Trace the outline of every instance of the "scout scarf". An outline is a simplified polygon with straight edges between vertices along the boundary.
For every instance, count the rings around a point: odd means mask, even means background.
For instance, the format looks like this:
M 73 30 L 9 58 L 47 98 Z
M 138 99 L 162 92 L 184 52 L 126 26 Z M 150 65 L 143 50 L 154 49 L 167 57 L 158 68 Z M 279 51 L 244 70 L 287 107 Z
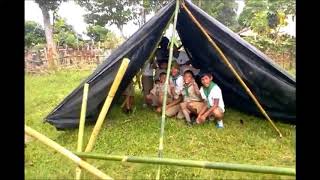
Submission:
M 188 90 L 190 86 L 191 88 L 191 83 L 189 84 L 184 84 L 184 86 L 183 90 L 184 90 L 187 97 L 189 97 L 189 91 Z
M 211 91 L 215 85 L 215 83 L 211 81 L 209 87 L 204 87 L 203 85 L 203 91 L 205 95 L 207 100 L 207 104 L 209 108 L 211 107 L 209 101 L 209 95 Z

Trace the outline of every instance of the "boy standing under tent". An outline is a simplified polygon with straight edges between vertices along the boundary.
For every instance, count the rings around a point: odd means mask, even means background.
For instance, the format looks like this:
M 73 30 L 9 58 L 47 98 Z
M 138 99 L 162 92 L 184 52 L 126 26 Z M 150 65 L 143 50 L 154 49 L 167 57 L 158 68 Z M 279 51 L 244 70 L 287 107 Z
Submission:
M 151 105 L 156 107 L 156 111 L 160 113 L 161 112 L 162 104 L 164 96 L 165 84 L 166 77 L 166 73 L 165 72 L 161 72 L 159 76 L 159 83 L 156 83 L 153 88 L 147 96 L 147 98 L 148 104 L 152 104 Z M 171 90 L 168 86 L 167 99 L 167 104 L 171 103 L 173 100 L 173 96 L 171 92 Z M 156 80 L 157 82 L 157 79 Z
M 207 118 L 207 117 L 212 116 L 217 120 L 217 124 L 216 127 L 219 128 L 223 128 L 223 119 L 225 110 L 224 103 L 222 95 L 222 92 L 219 86 L 212 81 L 213 77 L 210 73 L 204 73 L 199 77 L 201 77 L 201 81 L 202 85 L 200 89 L 201 97 L 205 100 L 206 106 L 203 107 L 198 115 L 196 122 L 199 124 L 204 122 Z
M 121 106 L 121 107 L 125 113 L 129 113 L 132 112 L 134 100 L 134 94 L 135 94 L 133 81 L 131 81 L 123 93 L 123 95 L 125 99 L 122 105 Z
M 144 69 L 143 67 L 142 80 L 142 84 L 143 90 L 142 88 L 144 100 L 143 108 L 147 106 L 147 100 L 146 96 L 150 93 L 150 91 L 153 87 L 154 80 L 153 79 L 153 70 L 151 62 L 147 62 L 145 65 Z

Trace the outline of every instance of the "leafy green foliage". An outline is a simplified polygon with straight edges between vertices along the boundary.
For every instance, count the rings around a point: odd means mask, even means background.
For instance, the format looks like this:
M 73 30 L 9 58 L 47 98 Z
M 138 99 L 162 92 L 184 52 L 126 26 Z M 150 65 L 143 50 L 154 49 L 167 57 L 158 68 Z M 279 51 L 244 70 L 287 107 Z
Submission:
M 263 24 L 265 26 L 266 30 L 266 32 L 268 32 L 268 28 L 274 29 L 280 26 L 286 25 L 285 19 L 286 15 L 295 14 L 295 1 L 293 0 L 246 0 L 245 2 L 245 6 L 240 16 L 238 21 L 242 28 L 247 27 L 255 28 L 260 30 Z M 261 22 L 256 22 L 258 21 L 263 21 Z M 267 21 L 267 23 L 264 22 Z
M 103 27 L 107 24 L 111 24 L 110 25 L 114 24 L 118 27 L 121 32 L 123 31 L 123 26 L 128 22 L 131 20 L 135 19 L 138 15 L 138 9 L 135 5 L 140 1 L 136 0 L 120 0 L 122 1 L 107 0 L 103 1 L 99 0 L 78 0 L 77 2 L 83 7 L 85 7 L 89 12 L 89 13 L 85 15 L 85 20 L 88 24 L 99 25 Z
M 193 3 L 198 5 L 202 9 L 210 15 L 226 26 L 233 30 L 237 30 L 238 28 L 237 16 L 236 11 L 237 13 L 238 4 L 234 1 L 236 0 L 216 0 L 212 1 L 204 0 L 194 0 Z
M 53 35 L 55 42 L 59 44 L 60 45 L 67 45 L 71 47 L 76 47 L 79 40 L 80 35 L 78 35 L 75 31 L 72 26 L 67 24 L 65 19 L 58 17 L 57 17 L 54 24 L 54 30 Z
M 25 47 L 29 48 L 38 44 L 45 43 L 45 35 L 44 30 L 41 26 L 41 25 L 33 21 L 26 21 L 25 24 Z
M 41 7 L 39 8 L 44 8 L 45 10 L 50 11 L 50 10 L 53 11 L 57 10 L 61 3 L 64 1 L 64 2 L 68 0 L 35 0 L 35 2 Z
M 279 32 L 281 27 L 287 26 L 286 16 L 295 14 L 295 0 L 245 0 L 245 6 L 238 20 L 241 28 L 248 27 L 254 31 L 258 34 L 256 37 L 244 37 L 247 41 L 266 53 L 270 52 L 279 54 L 288 53 L 290 54 L 290 63 L 295 62 L 295 38 L 287 35 L 281 35 Z
M 108 33 L 109 33 L 111 32 L 107 29 L 99 25 L 94 25 L 96 26 L 90 25 L 87 28 L 87 35 L 96 42 L 101 41 L 105 41 L 107 39 Z

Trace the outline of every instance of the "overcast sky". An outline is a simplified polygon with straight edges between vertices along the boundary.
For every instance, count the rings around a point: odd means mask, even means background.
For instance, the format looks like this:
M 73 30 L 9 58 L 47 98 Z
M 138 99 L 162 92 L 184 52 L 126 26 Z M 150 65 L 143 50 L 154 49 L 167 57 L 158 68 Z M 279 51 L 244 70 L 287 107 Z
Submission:
M 73 26 L 76 32 L 82 35 L 85 31 L 86 33 L 86 28 L 87 24 L 84 21 L 83 15 L 87 12 L 83 8 L 78 5 L 73 1 L 67 1 L 69 2 L 64 2 L 60 5 L 58 13 L 58 15 L 66 19 L 67 23 Z M 43 27 L 43 20 L 41 11 L 38 5 L 32 0 L 25 0 L 25 20 L 31 20 L 36 22 L 42 25 Z M 124 33 L 126 37 L 128 37 L 132 35 L 137 29 L 138 31 L 138 26 L 135 25 L 131 22 L 124 26 Z M 238 15 L 243 10 L 244 4 L 243 0 L 235 0 L 238 2 L 239 6 L 237 13 Z M 108 29 L 114 32 L 120 36 L 120 32 L 115 25 L 111 25 L 113 26 L 107 26 Z M 293 32 L 295 35 L 295 23 L 293 24 L 291 23 L 287 28 L 291 35 Z M 148 21 L 152 16 L 153 15 L 150 15 L 146 17 Z M 170 31 L 171 27 L 167 32 L 167 35 L 171 34 Z

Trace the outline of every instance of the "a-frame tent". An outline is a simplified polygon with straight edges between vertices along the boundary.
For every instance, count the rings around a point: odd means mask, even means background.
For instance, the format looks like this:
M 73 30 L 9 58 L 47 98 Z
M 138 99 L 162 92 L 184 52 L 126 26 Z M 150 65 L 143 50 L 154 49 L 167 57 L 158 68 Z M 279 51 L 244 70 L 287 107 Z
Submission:
M 130 59 L 130 63 L 117 91 L 115 99 L 122 93 L 131 80 L 143 66 L 157 46 L 163 34 L 163 32 L 173 16 L 176 1 L 172 1 L 164 7 L 151 19 L 118 48 L 86 79 L 61 102 L 44 120 L 59 129 L 78 128 L 83 88 L 84 83 L 90 83 L 90 88 L 88 98 L 86 122 L 95 122 L 123 58 L 126 57 Z M 278 66 L 269 58 L 260 51 L 245 41 L 236 34 L 192 3 L 192 2 L 185 0 L 185 5 L 206 30 L 209 35 L 216 43 L 244 81 L 257 98 L 270 117 L 274 119 L 292 123 L 295 123 L 296 117 L 296 80 Z M 180 7 L 176 29 L 180 37 L 185 49 L 190 55 L 193 66 L 202 70 L 211 72 L 214 77 L 214 81 L 219 85 L 222 90 L 225 103 L 227 108 L 231 107 L 250 114 L 258 116 L 262 116 L 259 110 L 235 77 L 219 57 L 215 49 L 211 47 L 207 39 L 191 19 L 183 8 Z

